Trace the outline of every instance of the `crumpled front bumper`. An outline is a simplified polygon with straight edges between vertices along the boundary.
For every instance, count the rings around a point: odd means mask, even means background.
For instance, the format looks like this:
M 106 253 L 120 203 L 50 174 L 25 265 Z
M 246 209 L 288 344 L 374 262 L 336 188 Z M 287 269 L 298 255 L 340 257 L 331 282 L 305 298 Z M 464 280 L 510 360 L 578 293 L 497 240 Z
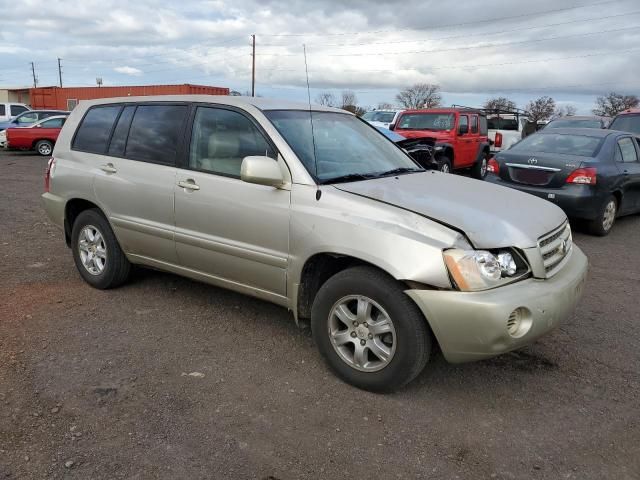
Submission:
M 531 343 L 554 328 L 571 314 L 582 293 L 587 274 L 588 260 L 579 248 L 574 245 L 569 260 L 561 270 L 551 278 L 543 280 L 532 278 L 499 288 L 480 292 L 469 292 L 430 290 L 406 290 L 407 294 L 416 302 L 428 321 L 446 359 L 451 362 L 458 363 L 483 359 L 520 348 Z M 516 338 L 510 334 L 507 325 L 510 314 L 519 307 L 527 312 L 526 320 L 530 327 Z

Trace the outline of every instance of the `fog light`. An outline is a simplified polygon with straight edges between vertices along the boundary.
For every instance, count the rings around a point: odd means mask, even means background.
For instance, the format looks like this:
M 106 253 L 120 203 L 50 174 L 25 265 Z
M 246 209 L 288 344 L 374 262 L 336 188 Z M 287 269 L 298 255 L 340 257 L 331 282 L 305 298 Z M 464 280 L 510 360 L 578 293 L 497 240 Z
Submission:
M 519 338 L 525 335 L 530 329 L 532 325 L 532 319 L 530 311 L 524 307 L 520 307 L 511 312 L 511 313 L 507 320 L 507 330 L 510 335 L 515 338 Z
M 504 276 L 513 276 L 517 270 L 517 266 L 515 262 L 511 253 L 506 252 L 502 252 L 497 255 L 498 262 L 500 266 L 501 271 Z

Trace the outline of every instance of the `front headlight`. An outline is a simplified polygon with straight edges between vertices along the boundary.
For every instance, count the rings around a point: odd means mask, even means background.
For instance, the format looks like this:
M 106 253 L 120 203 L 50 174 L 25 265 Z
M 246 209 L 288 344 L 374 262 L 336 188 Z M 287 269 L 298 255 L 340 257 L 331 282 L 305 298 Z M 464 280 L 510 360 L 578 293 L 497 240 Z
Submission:
M 450 249 L 443 252 L 445 263 L 456 286 L 463 291 L 476 291 L 490 289 L 512 281 L 527 273 L 529 269 L 524 260 L 507 249 L 494 253 L 484 250 L 472 250 Z

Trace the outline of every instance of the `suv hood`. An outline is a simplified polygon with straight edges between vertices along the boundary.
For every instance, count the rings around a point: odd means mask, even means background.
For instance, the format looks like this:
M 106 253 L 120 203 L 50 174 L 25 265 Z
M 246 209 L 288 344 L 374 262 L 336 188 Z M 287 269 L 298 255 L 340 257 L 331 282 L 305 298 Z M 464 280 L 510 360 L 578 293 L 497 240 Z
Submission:
M 420 173 L 402 175 L 334 185 L 337 189 L 408 210 L 464 233 L 476 248 L 499 248 L 506 247 L 531 248 L 537 246 L 538 238 L 559 226 L 566 220 L 566 216 L 561 209 L 547 201 L 519 191 L 476 180 L 436 171 L 429 171 Z

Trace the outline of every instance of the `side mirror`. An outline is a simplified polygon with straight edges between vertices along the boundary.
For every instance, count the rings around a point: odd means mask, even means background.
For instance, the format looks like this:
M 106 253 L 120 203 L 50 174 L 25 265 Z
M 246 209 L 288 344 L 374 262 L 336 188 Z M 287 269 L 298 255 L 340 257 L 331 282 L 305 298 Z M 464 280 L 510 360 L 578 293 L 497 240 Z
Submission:
M 460 135 L 464 135 L 468 134 L 469 129 L 468 125 L 460 125 L 459 128 L 459 133 Z
M 396 126 L 396 124 L 395 123 L 391 123 L 388 128 L 391 131 L 395 130 Z
M 248 156 L 243 159 L 241 166 L 241 178 L 244 182 L 274 187 L 281 187 L 285 182 L 279 164 L 275 159 L 264 156 Z

